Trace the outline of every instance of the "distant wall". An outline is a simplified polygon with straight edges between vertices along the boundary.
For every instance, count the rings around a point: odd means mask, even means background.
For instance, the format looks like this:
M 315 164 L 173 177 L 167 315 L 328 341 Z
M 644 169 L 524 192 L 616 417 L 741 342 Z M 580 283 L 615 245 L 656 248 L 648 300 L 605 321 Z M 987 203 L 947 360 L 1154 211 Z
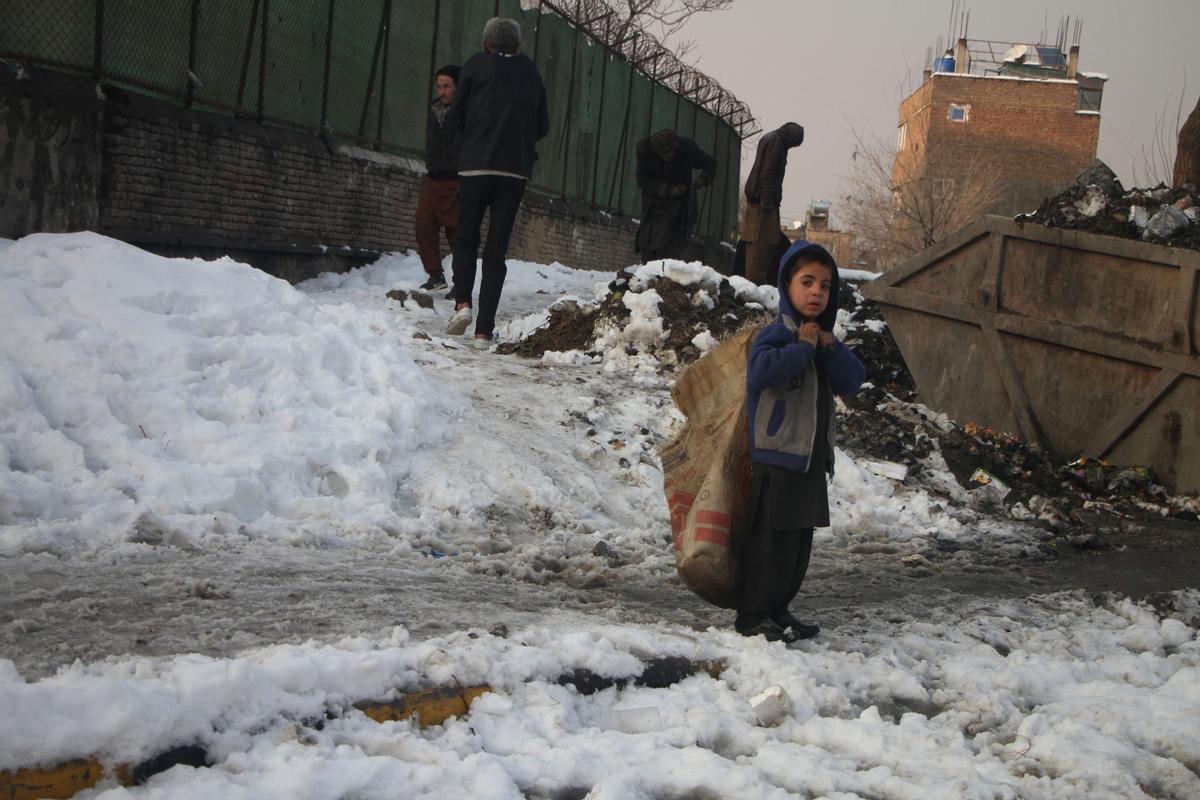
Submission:
M 811 243 L 820 245 L 826 249 L 841 268 L 860 268 L 854 261 L 856 255 L 853 248 L 854 240 L 853 234 L 848 231 L 826 229 L 822 230 L 814 230 L 810 228 L 806 230 L 789 230 L 784 232 L 792 242 L 802 238 Z
M 344 269 L 374 259 L 382 252 L 415 248 L 412 226 L 420 179 L 419 166 L 402 157 L 341 145 L 305 134 L 232 117 L 182 109 L 168 103 L 111 88 L 101 101 L 85 80 L 35 73 L 30 80 L 0 79 L 0 236 L 15 238 L 34 231 L 95 230 L 164 254 L 212 257 L 229 254 L 288 280 L 301 280 L 323 271 Z M 633 221 L 529 192 L 516 223 L 509 257 L 540 262 L 559 261 L 572 267 L 611 270 L 636 262 Z M 695 242 L 690 256 L 722 269 L 732 256 L 726 244 L 707 240 Z

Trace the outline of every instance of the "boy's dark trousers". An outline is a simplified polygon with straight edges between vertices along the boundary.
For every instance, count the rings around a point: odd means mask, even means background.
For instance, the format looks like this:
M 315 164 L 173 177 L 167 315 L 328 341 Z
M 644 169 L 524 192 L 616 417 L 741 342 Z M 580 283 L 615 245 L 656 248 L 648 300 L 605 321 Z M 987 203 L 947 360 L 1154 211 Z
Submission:
M 489 228 L 482 255 L 482 272 L 475 330 L 477 334 L 493 335 L 495 318 L 507 271 L 505 260 L 509 241 L 527 181 L 519 178 L 495 175 L 460 176 L 458 195 L 459 217 L 453 248 L 452 270 L 456 303 L 471 303 L 476 273 L 476 262 L 484 213 L 490 209 Z
M 773 619 L 788 611 L 788 606 L 800 589 L 809 565 L 813 539 L 813 529 L 791 530 L 772 530 L 765 503 L 760 499 L 751 528 L 744 540 L 739 554 L 741 579 L 735 628 L 742 631 L 751 628 L 769 619 Z

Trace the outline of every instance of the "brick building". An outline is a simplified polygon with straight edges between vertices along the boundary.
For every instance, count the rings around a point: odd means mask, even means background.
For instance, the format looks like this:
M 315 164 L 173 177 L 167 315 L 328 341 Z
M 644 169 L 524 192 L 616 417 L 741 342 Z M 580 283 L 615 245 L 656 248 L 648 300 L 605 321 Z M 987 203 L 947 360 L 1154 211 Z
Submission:
M 810 204 L 803 222 L 782 230 L 788 239 L 793 242 L 802 238 L 812 243 L 822 245 L 831 255 L 841 268 L 859 268 L 863 266 L 862 255 L 854 250 L 854 236 L 848 231 L 829 228 L 829 219 L 830 205 L 828 201 L 819 200 Z
M 923 84 L 900 105 L 897 150 L 893 168 L 893 186 L 916 174 L 928 179 L 933 193 L 961 197 L 965 186 L 990 182 L 990 211 L 1011 214 L 1034 210 L 1047 197 L 1062 191 L 1096 156 L 1099 137 L 1101 95 L 1106 76 L 1078 73 L 1078 44 L 1064 54 L 1058 46 L 1015 45 L 960 39 L 956 47 L 925 70 Z

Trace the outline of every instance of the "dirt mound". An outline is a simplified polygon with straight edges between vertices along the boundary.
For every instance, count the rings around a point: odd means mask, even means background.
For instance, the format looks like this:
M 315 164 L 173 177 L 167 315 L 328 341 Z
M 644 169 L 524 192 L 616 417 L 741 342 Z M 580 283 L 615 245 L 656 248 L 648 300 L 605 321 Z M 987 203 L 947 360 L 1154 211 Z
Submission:
M 736 331 L 748 322 L 768 322 L 771 316 L 760 305 L 743 301 L 728 280 L 722 280 L 715 286 L 709 283 L 681 284 L 663 275 L 651 279 L 638 291 L 655 291 L 661 299 L 658 305 L 665 337 L 654 345 L 653 353 L 673 355 L 663 360 L 664 368 L 669 369 L 692 362 L 702 354 L 692 340 L 705 332 L 718 340 Z M 538 358 L 547 352 L 563 352 L 575 349 L 595 356 L 597 339 L 606 322 L 623 329 L 633 314 L 624 301 L 635 278 L 629 271 L 621 270 L 609 285 L 607 295 L 595 306 L 585 308 L 574 302 L 561 303 L 551 308 L 548 322 L 521 341 L 499 345 L 497 351 Z M 631 342 L 625 350 L 630 355 L 637 354 L 637 347 Z
M 1200 190 L 1190 186 L 1174 189 L 1161 185 L 1155 188 L 1125 190 L 1108 167 L 1097 160 L 1078 176 L 1074 185 L 1057 195 L 1046 199 L 1034 213 L 1016 216 L 1016 221 L 1146 241 L 1172 247 L 1200 250 Z
M 599 306 L 585 310 L 575 301 L 560 302 L 550 309 L 548 322 L 528 336 L 515 342 L 502 343 L 495 349 L 502 354 L 513 354 L 529 357 L 541 357 L 545 352 L 591 351 L 596 338 L 595 328 L 600 319 L 620 319 L 629 315 L 629 311 L 621 305 L 619 296 L 615 296 L 610 283 L 610 293 Z

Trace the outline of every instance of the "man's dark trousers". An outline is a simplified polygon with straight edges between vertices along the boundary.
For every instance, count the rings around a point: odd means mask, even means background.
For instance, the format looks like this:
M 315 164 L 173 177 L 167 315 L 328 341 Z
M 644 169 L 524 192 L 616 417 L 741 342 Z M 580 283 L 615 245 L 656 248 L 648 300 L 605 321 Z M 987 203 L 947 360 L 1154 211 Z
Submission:
M 509 241 L 527 181 L 519 178 L 496 175 L 460 176 L 459 189 L 459 222 L 453 247 L 452 267 L 456 304 L 471 303 L 475 280 L 481 228 L 485 211 L 490 210 L 489 230 L 482 254 L 482 270 L 475 333 L 491 336 L 494 332 L 495 318 L 507 271 L 505 260 Z

